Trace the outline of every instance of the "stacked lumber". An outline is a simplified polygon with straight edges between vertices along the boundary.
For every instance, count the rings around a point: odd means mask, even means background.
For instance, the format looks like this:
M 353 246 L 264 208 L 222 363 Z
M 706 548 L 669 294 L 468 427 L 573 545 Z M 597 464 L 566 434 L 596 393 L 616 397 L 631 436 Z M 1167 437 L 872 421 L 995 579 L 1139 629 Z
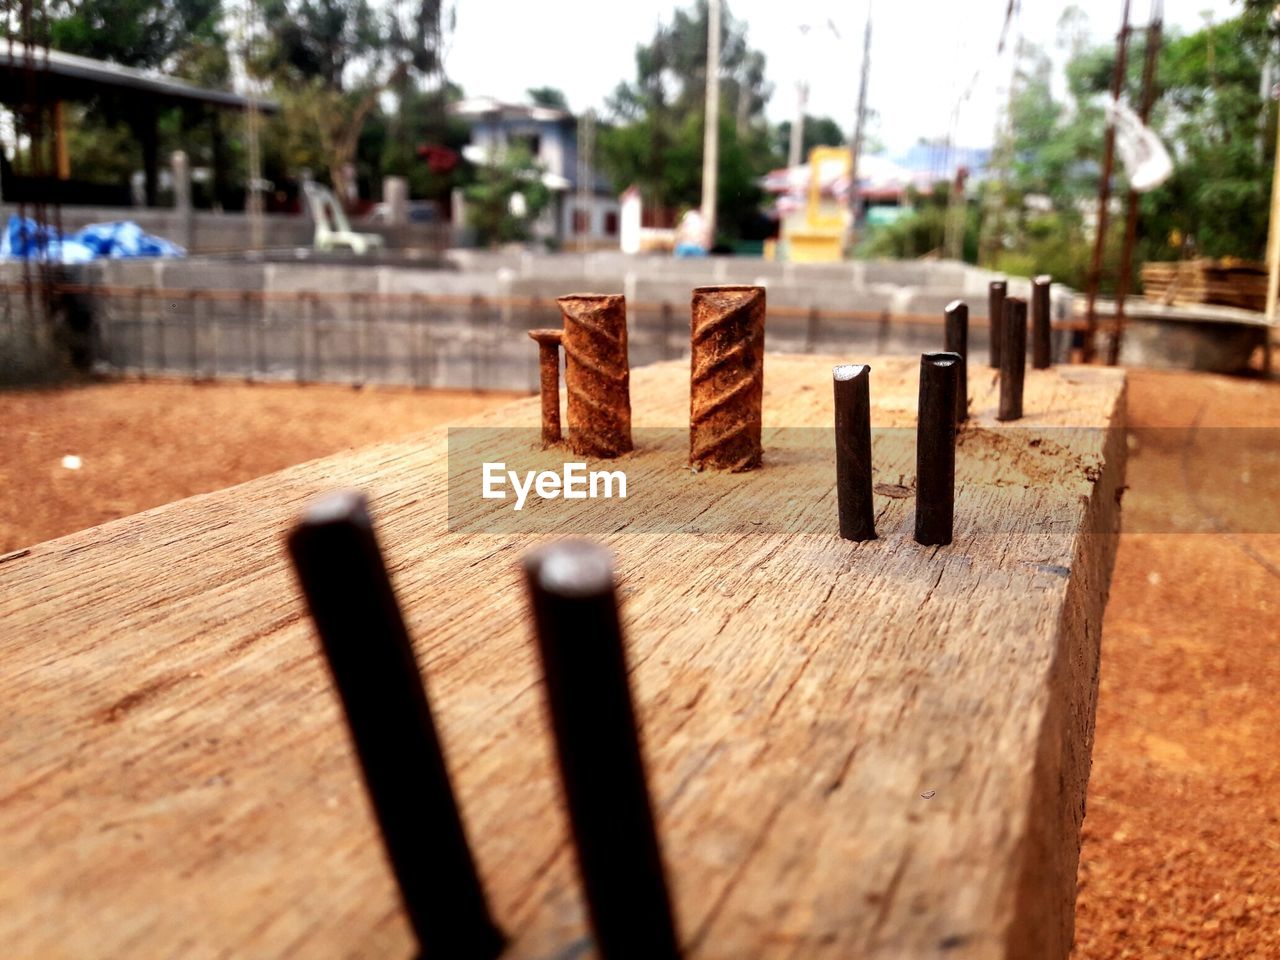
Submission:
M 1203 258 L 1194 260 L 1170 262 L 1150 262 L 1143 264 L 1141 274 L 1145 296 L 1149 300 L 1167 303 L 1221 305 L 1256 311 L 1265 310 L 1267 287 L 1267 276 L 1265 264 L 1231 258 L 1218 259 Z

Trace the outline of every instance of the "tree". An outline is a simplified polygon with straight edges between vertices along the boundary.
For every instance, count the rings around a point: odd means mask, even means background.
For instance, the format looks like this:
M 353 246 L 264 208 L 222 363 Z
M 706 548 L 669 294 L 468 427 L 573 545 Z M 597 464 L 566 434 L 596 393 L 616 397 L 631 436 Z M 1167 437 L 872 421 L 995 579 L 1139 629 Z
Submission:
M 542 182 L 543 169 L 524 147 L 514 147 L 485 167 L 478 181 L 464 189 L 469 224 L 476 229 L 479 241 L 485 245 L 528 240 L 530 226 L 551 200 L 550 190 Z
M 223 13 L 221 0 L 54 0 L 47 8 L 50 19 L 50 46 L 66 52 L 134 67 L 161 69 L 202 82 L 220 81 L 229 76 L 229 64 L 225 51 L 226 39 L 221 27 Z
M 816 117 L 806 115 L 802 144 L 802 162 L 806 162 L 810 151 L 816 146 L 843 146 L 847 141 L 848 137 L 837 121 L 828 116 Z M 792 123 L 789 119 L 779 124 L 774 130 L 773 145 L 775 152 L 784 157 L 788 154 Z
M 354 188 L 347 168 L 354 160 L 362 131 L 384 92 L 395 91 L 403 100 L 414 80 L 439 72 L 443 19 L 442 0 L 413 0 L 376 7 L 367 0 L 264 0 L 261 7 L 266 34 L 260 55 L 255 57 L 255 66 L 275 80 L 278 89 L 287 91 L 284 104 L 295 127 L 301 124 L 313 129 L 337 196 L 346 202 Z
M 531 103 L 538 106 L 562 110 L 568 112 L 569 106 L 566 96 L 560 89 L 547 86 L 529 88 L 526 92 Z
M 602 127 L 598 138 L 602 165 L 618 187 L 637 185 L 647 205 L 670 210 L 696 206 L 700 200 L 708 19 L 707 0 L 698 0 L 692 8 L 677 10 L 670 25 L 659 25 L 650 43 L 637 46 L 635 81 L 620 83 L 607 102 L 610 123 Z M 747 44 L 745 25 L 735 20 L 727 9 L 722 12 L 721 117 L 718 197 L 720 229 L 729 236 L 741 236 L 757 218 L 761 193 L 755 180 L 777 162 L 762 111 L 771 91 L 764 79 L 765 57 Z

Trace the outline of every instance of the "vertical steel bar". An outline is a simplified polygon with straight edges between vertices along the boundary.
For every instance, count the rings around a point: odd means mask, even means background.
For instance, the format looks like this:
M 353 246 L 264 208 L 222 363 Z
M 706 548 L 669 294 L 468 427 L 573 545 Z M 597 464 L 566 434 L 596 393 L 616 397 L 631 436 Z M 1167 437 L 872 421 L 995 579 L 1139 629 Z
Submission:
M 647 785 L 636 720 L 628 682 L 627 658 L 619 620 L 611 557 L 604 547 L 585 540 L 555 542 L 526 555 L 524 560 L 561 775 L 587 903 L 600 955 L 605 960 L 666 960 L 681 955 Z
M 363 497 L 346 490 L 329 496 L 310 508 L 288 536 L 288 547 L 341 700 L 407 913 L 426 956 L 488 960 L 500 954 L 504 938 L 491 917 L 462 824 L 424 686 Z
M 1047 369 L 1052 365 L 1050 299 L 1052 277 L 1044 275 L 1033 278 L 1032 299 L 1032 350 L 1033 368 L 1038 369 Z
M 988 309 L 990 342 L 989 351 L 989 364 L 991 368 L 999 369 L 1001 365 L 1001 354 L 1003 343 L 1002 325 L 1005 312 L 1004 304 L 1007 293 L 1007 281 L 991 281 L 989 287 Z
M 947 545 L 953 540 L 956 423 L 955 418 L 956 394 L 962 361 L 958 354 L 947 352 L 922 354 L 921 361 L 917 431 L 917 458 L 915 540 L 924 545 Z
M 1082 358 L 1085 363 L 1091 363 L 1095 357 L 1097 328 L 1096 301 L 1101 278 L 1108 222 L 1111 177 L 1113 171 L 1116 133 L 1114 123 L 1109 122 L 1106 127 L 1096 220 L 1096 230 L 1090 266 L 1086 281 L 1086 304 L 1085 319 L 1086 327 L 1082 349 Z M 1117 54 L 1113 66 L 1110 93 L 1113 101 L 1120 100 L 1126 69 L 1129 33 L 1130 0 L 1123 0 L 1122 23 L 1117 38 Z
M 536 329 L 528 331 L 528 336 L 538 344 L 541 410 L 541 439 L 544 447 L 559 443 L 561 439 L 561 429 L 559 395 L 559 354 L 563 331 L 554 329 Z
M 836 485 L 840 537 L 848 540 L 863 541 L 876 539 L 873 493 L 873 476 L 869 389 L 870 365 L 837 365 L 833 370 L 835 415 Z
M 737 472 L 757 468 L 762 461 L 762 409 L 766 303 L 764 286 L 709 286 L 693 290 L 691 309 L 691 377 L 690 466 L 709 467 Z
M 572 450 L 579 455 L 608 458 L 616 457 L 632 450 L 631 418 L 626 304 L 624 296 L 612 294 L 572 294 L 557 299 L 563 318 L 562 346 L 564 351 L 567 400 L 568 442 Z
M 1009 297 L 1005 302 L 1003 355 L 1000 372 L 1000 394 L 998 420 L 1005 421 L 1021 419 L 1023 413 L 1023 398 L 1026 362 L 1027 306 L 1025 298 Z
M 957 354 L 961 359 L 960 369 L 957 380 L 956 411 L 956 421 L 963 424 L 968 418 L 967 368 L 968 364 L 968 328 L 969 312 L 967 303 L 962 300 L 954 300 L 944 308 L 945 328 L 945 351 Z

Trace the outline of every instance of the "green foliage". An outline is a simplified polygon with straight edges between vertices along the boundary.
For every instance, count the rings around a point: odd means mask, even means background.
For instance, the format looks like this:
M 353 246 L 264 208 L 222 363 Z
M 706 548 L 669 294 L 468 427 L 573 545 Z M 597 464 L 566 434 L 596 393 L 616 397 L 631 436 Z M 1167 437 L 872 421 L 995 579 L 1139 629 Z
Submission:
M 608 101 L 612 122 L 600 128 L 598 144 L 602 166 L 618 188 L 637 185 L 647 205 L 668 209 L 692 208 L 700 202 L 706 66 L 707 4 L 700 0 L 690 8 L 676 11 L 670 24 L 659 25 L 650 43 L 637 46 L 635 81 L 620 83 Z M 762 196 L 755 180 L 778 162 L 763 111 L 770 89 L 764 79 L 765 57 L 747 44 L 745 24 L 737 22 L 726 8 L 722 13 L 722 40 L 718 228 L 725 238 L 736 238 L 751 230 Z
M 469 226 L 475 227 L 480 243 L 490 245 L 528 240 L 532 223 L 551 201 L 551 193 L 542 181 L 543 169 L 524 147 L 513 147 L 495 162 L 484 167 L 477 182 L 465 188 Z M 512 213 L 512 197 L 518 193 L 523 196 L 525 209 L 523 217 Z
M 802 139 L 802 162 L 806 162 L 811 149 L 817 146 L 843 146 L 847 141 L 847 136 L 838 123 L 829 116 L 815 117 L 806 115 L 804 132 Z M 773 139 L 773 148 L 779 156 L 786 157 L 789 151 L 792 122 L 788 120 L 781 123 L 775 128 Z
M 225 52 L 226 37 L 221 27 L 223 12 L 221 0 L 53 0 L 47 8 L 50 19 L 50 45 L 66 52 L 135 67 L 162 69 L 197 81 L 212 82 L 229 77 L 229 66 Z
M 568 111 L 569 107 L 566 96 L 560 89 L 548 86 L 530 87 L 526 92 L 531 103 L 538 106 Z
M 395 91 L 403 102 L 414 92 L 414 80 L 438 71 L 442 29 L 442 0 L 413 0 L 408 4 L 376 5 L 367 0 L 263 0 L 260 7 L 266 30 L 265 42 L 253 57 L 255 70 L 272 78 L 283 93 L 283 115 L 274 139 L 286 145 L 285 155 L 314 157 L 326 167 L 337 195 L 345 199 L 350 190 L 348 167 L 355 159 L 364 129 L 384 92 Z
M 929 193 L 921 193 L 912 188 L 908 190 L 908 201 L 913 211 L 892 223 L 873 228 L 857 253 L 861 256 L 884 257 L 906 259 L 935 254 L 943 248 L 947 230 L 949 184 L 939 181 Z M 965 220 L 963 242 L 964 260 L 976 259 L 980 221 L 977 205 L 966 205 L 963 213 Z

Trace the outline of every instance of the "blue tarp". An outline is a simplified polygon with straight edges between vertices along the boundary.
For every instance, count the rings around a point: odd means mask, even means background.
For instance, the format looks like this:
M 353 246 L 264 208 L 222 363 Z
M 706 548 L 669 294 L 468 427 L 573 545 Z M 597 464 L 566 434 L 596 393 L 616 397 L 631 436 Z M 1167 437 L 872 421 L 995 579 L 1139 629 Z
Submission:
M 54 227 L 39 224 L 32 219 L 11 215 L 0 242 L 0 259 L 42 259 L 62 263 L 80 263 L 97 259 L 141 257 L 181 257 L 187 254 L 183 248 L 167 240 L 145 233 L 135 221 L 123 221 L 93 224 L 62 237 Z

